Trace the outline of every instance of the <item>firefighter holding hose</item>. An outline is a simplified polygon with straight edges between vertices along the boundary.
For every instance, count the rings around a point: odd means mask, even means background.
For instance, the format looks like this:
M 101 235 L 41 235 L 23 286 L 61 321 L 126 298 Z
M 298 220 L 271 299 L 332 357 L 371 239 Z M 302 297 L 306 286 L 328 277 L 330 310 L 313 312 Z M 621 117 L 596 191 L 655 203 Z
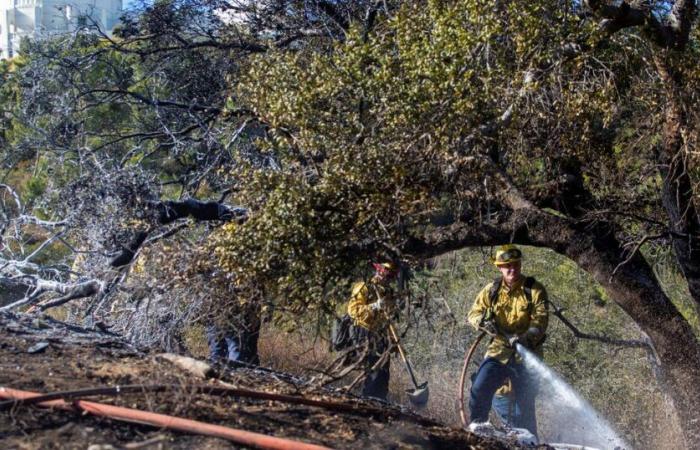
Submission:
M 480 291 L 468 315 L 468 322 L 476 328 L 487 332 L 492 337 L 485 358 L 474 377 L 470 393 L 469 405 L 471 422 L 470 428 L 473 432 L 481 424 L 487 422 L 494 395 L 509 379 L 514 393 L 515 405 L 519 413 L 513 425 L 519 428 L 525 428 L 536 436 L 537 430 L 535 411 L 536 381 L 529 376 L 516 350 L 519 343 L 541 357 L 542 353 L 542 345 L 548 323 L 548 303 L 546 289 L 531 277 L 526 277 L 521 273 L 522 251 L 510 243 L 498 248 L 494 259 L 494 263 L 502 275 Z

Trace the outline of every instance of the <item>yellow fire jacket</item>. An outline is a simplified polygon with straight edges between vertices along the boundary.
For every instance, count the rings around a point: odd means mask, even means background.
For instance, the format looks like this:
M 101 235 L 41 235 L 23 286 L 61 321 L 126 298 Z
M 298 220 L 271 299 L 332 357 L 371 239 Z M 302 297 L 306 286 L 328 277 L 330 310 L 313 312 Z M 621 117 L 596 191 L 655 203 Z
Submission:
M 547 328 L 548 322 L 548 307 L 547 294 L 543 285 L 535 281 L 531 289 L 532 303 L 529 303 L 523 289 L 524 276 L 510 288 L 502 283 L 493 305 L 490 305 L 489 293 L 493 283 L 488 284 L 479 293 L 468 315 L 468 322 L 476 328 L 480 325 L 482 318 L 491 307 L 492 317 L 500 334 L 490 342 L 485 357 L 492 357 L 505 365 L 513 355 L 514 351 L 509 345 L 507 337 L 503 334 L 512 335 L 525 333 L 531 327 L 536 327 L 541 331 L 540 344 L 535 347 L 534 351 L 541 356 L 541 340 Z
M 347 310 L 355 325 L 362 327 L 371 331 L 376 331 L 384 327 L 387 322 L 386 315 L 391 315 L 395 302 L 395 295 L 393 291 L 390 287 L 377 283 L 373 280 L 368 283 L 362 282 L 357 282 L 353 284 Z M 377 296 L 380 296 L 385 304 L 382 310 L 376 311 L 371 309 L 369 305 L 377 300 Z

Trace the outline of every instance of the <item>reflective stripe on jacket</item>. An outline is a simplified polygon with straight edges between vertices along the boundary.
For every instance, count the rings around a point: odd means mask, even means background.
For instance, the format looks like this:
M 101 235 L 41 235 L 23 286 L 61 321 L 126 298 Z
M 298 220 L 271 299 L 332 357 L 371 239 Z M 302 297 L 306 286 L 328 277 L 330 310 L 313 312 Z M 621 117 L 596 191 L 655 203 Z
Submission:
M 508 344 L 508 340 L 503 334 L 512 335 L 525 333 L 530 327 L 537 327 L 544 335 L 548 324 L 548 307 L 547 294 L 543 285 L 538 282 L 534 283 L 531 290 L 532 298 L 530 305 L 523 289 L 524 276 L 510 288 L 502 283 L 493 305 L 490 305 L 489 293 L 493 283 L 490 283 L 480 291 L 468 315 L 468 322 L 477 329 L 485 313 L 491 309 L 499 334 L 489 345 L 485 357 L 492 357 L 505 365 L 513 355 L 514 351 Z M 541 356 L 541 344 L 533 350 Z

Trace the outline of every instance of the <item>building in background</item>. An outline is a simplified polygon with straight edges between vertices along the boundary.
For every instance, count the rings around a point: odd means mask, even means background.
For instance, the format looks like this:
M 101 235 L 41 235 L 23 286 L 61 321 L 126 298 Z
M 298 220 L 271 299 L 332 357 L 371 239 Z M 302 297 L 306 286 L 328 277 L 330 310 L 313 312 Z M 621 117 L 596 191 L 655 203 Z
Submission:
M 90 25 L 91 21 L 87 17 L 98 23 L 102 30 L 110 32 L 118 22 L 121 14 L 122 6 L 121 0 L 0 0 L 0 58 L 10 58 L 16 55 L 22 38 L 27 37 L 34 39 L 70 32 L 81 26 Z

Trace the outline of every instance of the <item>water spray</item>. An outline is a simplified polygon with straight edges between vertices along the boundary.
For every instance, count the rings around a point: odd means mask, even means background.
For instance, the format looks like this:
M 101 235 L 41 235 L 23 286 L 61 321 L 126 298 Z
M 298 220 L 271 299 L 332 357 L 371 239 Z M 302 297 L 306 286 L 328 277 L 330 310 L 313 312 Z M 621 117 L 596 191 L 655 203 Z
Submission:
M 544 364 L 540 359 L 521 344 L 516 343 L 516 350 L 520 355 L 529 374 L 537 379 L 539 383 L 539 399 L 545 402 L 557 412 L 556 417 L 552 416 L 548 420 L 550 427 L 558 430 L 557 440 L 576 442 L 578 444 L 548 444 L 555 448 L 565 450 L 632 450 L 631 446 L 623 440 L 603 417 L 567 383 L 555 372 Z M 481 328 L 481 332 L 466 353 L 458 388 L 459 408 L 460 416 L 465 429 L 469 424 L 465 409 L 464 392 L 469 364 L 477 346 L 484 337 L 492 334 Z
M 526 369 L 530 375 L 536 378 L 539 384 L 539 393 L 538 398 L 545 402 L 557 412 L 556 417 L 550 417 L 550 427 L 554 421 L 561 426 L 555 427 L 560 433 L 558 438 L 565 442 L 575 442 L 581 445 L 592 446 L 602 449 L 631 450 L 631 446 L 622 439 L 601 414 L 575 391 L 567 382 L 553 370 L 546 365 L 534 354 L 522 345 L 518 343 L 515 348 L 522 358 Z

